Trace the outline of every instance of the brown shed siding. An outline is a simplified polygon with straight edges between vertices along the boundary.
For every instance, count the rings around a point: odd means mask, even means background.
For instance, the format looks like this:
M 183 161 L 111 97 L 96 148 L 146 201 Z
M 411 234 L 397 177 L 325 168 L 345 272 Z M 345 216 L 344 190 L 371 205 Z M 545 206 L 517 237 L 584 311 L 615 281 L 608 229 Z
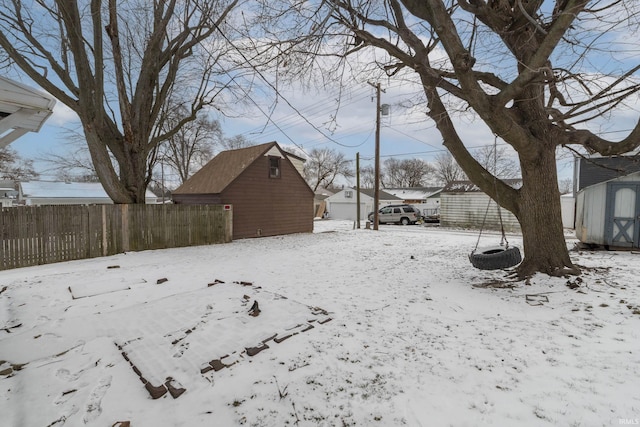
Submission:
M 173 202 L 177 204 L 222 204 L 220 194 L 173 194 L 172 197 Z
M 280 164 L 281 169 L 279 178 L 269 178 L 269 157 L 263 155 L 254 162 L 232 183 L 221 194 L 221 203 L 233 204 L 233 238 L 236 239 L 265 236 L 270 236 L 313 231 L 313 205 L 314 195 L 309 187 L 289 161 L 282 159 Z

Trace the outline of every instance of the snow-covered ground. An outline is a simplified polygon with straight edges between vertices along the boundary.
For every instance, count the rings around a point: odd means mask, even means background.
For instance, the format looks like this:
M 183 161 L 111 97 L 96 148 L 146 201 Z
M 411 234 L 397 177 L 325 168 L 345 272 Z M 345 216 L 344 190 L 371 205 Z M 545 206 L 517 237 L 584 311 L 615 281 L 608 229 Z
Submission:
M 475 245 L 478 233 L 419 226 L 381 226 L 379 231 L 354 228 L 351 222 L 317 221 L 315 233 L 236 241 L 230 244 L 144 252 L 0 272 L 0 425 L 5 426 L 127 426 L 237 426 L 607 426 L 640 423 L 640 255 L 629 252 L 572 252 L 573 259 L 585 269 L 582 278 L 552 278 L 538 274 L 527 283 L 509 282 L 503 272 L 472 269 L 467 256 Z M 498 235 L 482 237 L 481 244 L 496 245 Z M 520 236 L 509 236 L 510 244 L 521 246 Z M 249 315 L 257 300 L 259 314 Z

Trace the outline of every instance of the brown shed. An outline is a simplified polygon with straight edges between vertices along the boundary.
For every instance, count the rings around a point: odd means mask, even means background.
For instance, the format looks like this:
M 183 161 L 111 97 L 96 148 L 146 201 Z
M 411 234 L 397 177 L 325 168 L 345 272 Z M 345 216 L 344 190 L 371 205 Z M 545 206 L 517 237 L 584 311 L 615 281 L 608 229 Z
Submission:
M 245 148 L 221 152 L 172 193 L 173 202 L 177 204 L 228 204 L 233 206 L 233 239 L 254 237 L 270 236 L 313 231 L 314 193 L 292 161 L 298 162 L 300 159 L 282 150 L 276 142 L 272 142 Z

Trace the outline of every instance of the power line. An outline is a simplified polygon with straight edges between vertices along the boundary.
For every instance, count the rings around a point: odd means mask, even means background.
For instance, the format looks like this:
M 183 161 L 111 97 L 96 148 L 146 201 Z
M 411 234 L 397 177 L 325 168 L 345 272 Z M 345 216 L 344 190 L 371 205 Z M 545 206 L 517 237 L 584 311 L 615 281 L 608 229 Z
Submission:
M 323 135 L 324 137 L 341 146 L 352 148 L 351 146 L 340 143 L 331 137 L 327 135 L 320 129 L 306 118 L 298 109 L 291 104 L 287 98 L 282 96 L 277 89 L 259 70 L 254 67 L 252 68 L 258 75 L 270 88 L 274 90 L 276 97 L 281 99 L 305 121 L 309 125 L 319 133 Z M 271 115 L 267 115 L 264 111 L 250 95 L 242 88 L 241 89 L 245 94 L 258 108 L 262 114 L 288 138 L 292 143 L 306 154 L 303 148 L 299 145 L 280 128 L 271 117 Z M 249 60 L 244 54 L 227 36 L 216 24 L 216 28 L 222 36 L 237 52 L 247 64 L 251 64 Z
M 354 144 L 345 144 L 338 142 L 338 144 L 349 148 L 356 148 L 364 144 L 372 131 L 373 127 L 369 127 L 365 128 L 361 126 L 343 128 L 339 136 L 333 135 L 331 139 L 334 143 L 338 139 L 348 138 L 368 130 L 369 134 L 362 142 Z M 282 120 L 279 120 L 280 128 L 285 129 L 289 129 L 303 123 L 303 120 L 295 116 L 290 116 L 292 119 L 285 119 L 288 123 L 283 126 L 282 124 Z M 316 144 L 326 142 L 327 137 L 324 133 L 320 133 L 320 135 L 313 139 L 305 141 L 305 144 Z M 356 98 L 352 98 L 348 103 L 344 104 L 342 108 L 360 101 L 369 95 L 361 95 Z M 335 110 L 331 107 L 320 110 L 314 115 L 318 116 L 332 112 Z M 276 130 L 270 130 L 266 132 L 262 131 L 257 132 L 263 136 L 276 135 L 278 131 Z M 256 128 L 243 133 L 243 135 L 250 135 L 256 133 L 256 131 L 263 128 Z M 306 112 L 298 109 L 299 114 L 310 116 Z
M 283 130 L 289 129 L 305 122 L 309 123 L 312 118 L 343 109 L 348 106 L 357 103 L 370 96 L 370 93 L 363 93 L 362 89 L 357 89 L 347 103 L 342 103 L 338 109 L 335 109 L 331 106 L 327 108 L 323 107 L 336 99 L 337 94 L 333 93 L 320 100 L 313 106 L 309 109 L 305 110 L 299 108 L 295 108 L 297 115 L 288 116 L 287 118 L 278 120 L 278 126 L 274 129 L 265 131 L 265 126 L 255 128 L 242 133 L 241 135 L 248 136 L 258 133 L 265 137 L 271 135 L 275 135 Z M 330 138 L 323 132 L 319 132 L 320 136 L 311 140 L 304 141 L 305 145 L 323 143 L 328 139 L 342 146 L 350 148 L 356 148 L 366 143 L 372 132 L 373 127 L 353 126 L 342 129 L 339 136 L 334 135 Z M 362 142 L 355 144 L 347 144 L 339 142 L 340 139 L 344 139 L 363 132 L 368 131 L 369 133 Z M 404 84 L 398 84 L 391 87 L 400 87 Z M 276 121 L 269 116 L 270 121 L 273 123 Z M 331 120 L 337 121 L 335 115 Z M 280 97 L 285 99 L 281 93 Z
M 387 129 L 389 129 L 402 135 L 412 139 L 416 141 L 431 147 L 434 148 L 438 148 L 428 143 L 410 135 L 397 129 L 393 127 L 387 127 Z

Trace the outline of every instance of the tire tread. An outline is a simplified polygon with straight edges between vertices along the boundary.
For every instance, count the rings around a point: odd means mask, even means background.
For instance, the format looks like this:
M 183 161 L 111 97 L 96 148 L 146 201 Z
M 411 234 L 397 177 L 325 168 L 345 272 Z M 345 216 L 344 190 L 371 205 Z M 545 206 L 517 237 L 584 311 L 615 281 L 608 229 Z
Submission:
M 517 247 L 510 247 L 498 252 L 490 251 L 493 253 L 472 253 L 469 257 L 471 262 L 474 267 L 483 270 L 489 270 L 504 269 L 516 266 L 522 261 L 521 253 Z

